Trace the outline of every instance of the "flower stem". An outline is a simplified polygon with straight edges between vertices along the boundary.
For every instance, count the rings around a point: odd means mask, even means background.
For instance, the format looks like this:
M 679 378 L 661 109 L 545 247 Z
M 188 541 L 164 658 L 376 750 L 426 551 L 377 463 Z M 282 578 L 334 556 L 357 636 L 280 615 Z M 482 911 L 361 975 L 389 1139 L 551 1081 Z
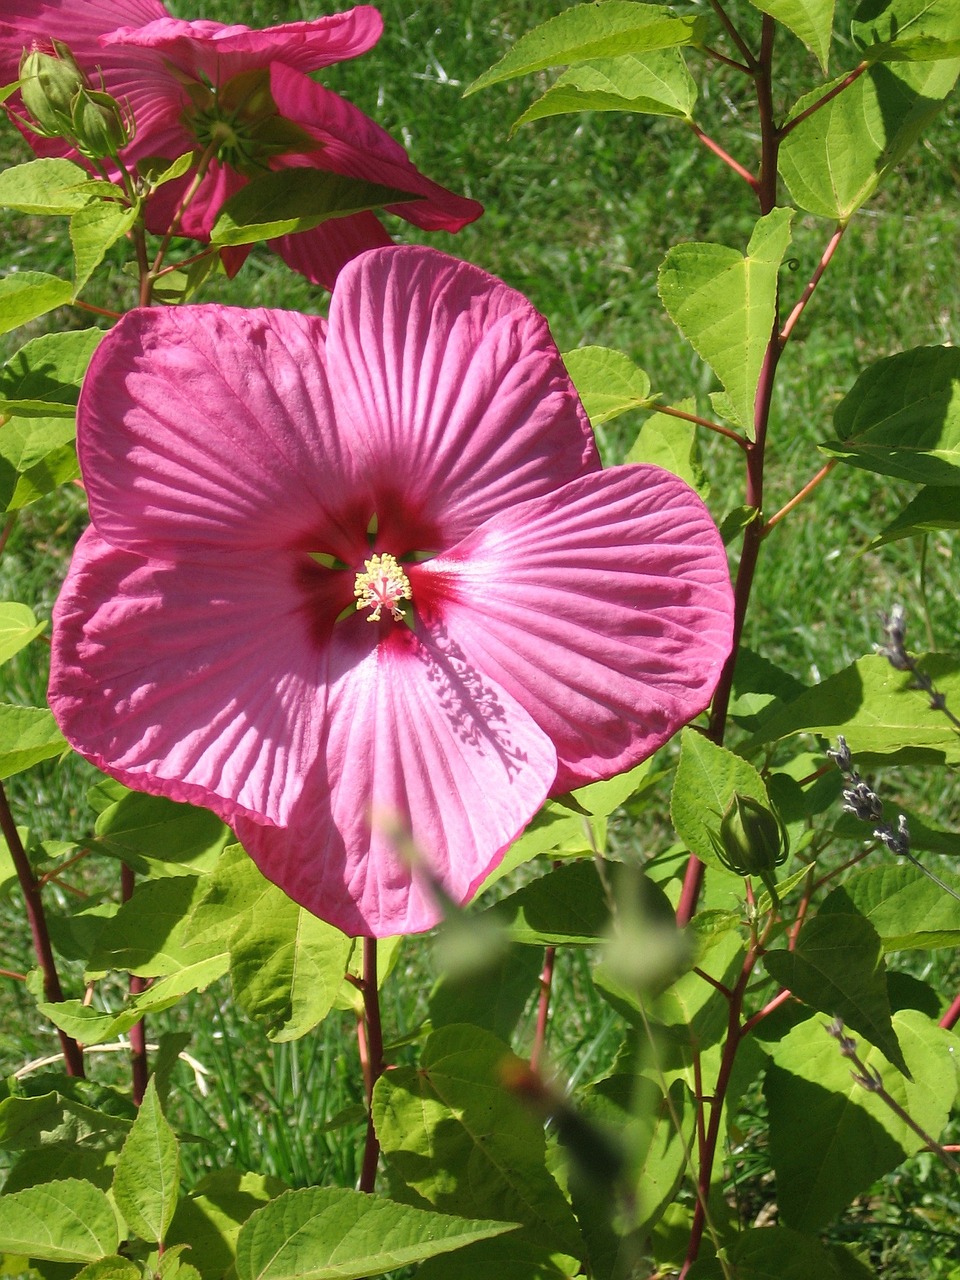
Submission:
M 42 973 L 45 1000 L 49 1003 L 58 1003 L 64 1000 L 51 944 L 39 887 L 18 832 L 3 787 L 0 783 L 0 829 L 7 844 L 23 894 L 35 952 Z M 58 1034 L 68 1076 L 81 1077 L 85 1075 L 81 1048 L 77 1041 L 58 1028 Z
M 139 1107 L 143 1100 L 149 1079 L 149 1067 L 147 1053 L 145 1020 L 141 1019 L 129 1031 L 131 1054 L 132 1082 L 132 1096 L 134 1104 Z M 127 902 L 133 895 L 135 884 L 135 875 L 132 869 L 125 864 L 121 864 L 121 890 L 123 902 Z M 146 989 L 147 984 L 145 979 L 133 974 L 129 974 L 129 994 L 134 997 Z
M 536 1028 L 530 1056 L 530 1068 L 536 1073 L 540 1067 L 545 1043 L 556 954 L 556 946 L 550 945 L 545 948 L 543 967 L 541 973 Z
M 362 942 L 363 950 L 363 966 L 362 989 L 364 1007 L 363 1034 L 358 1036 L 362 1061 L 368 1117 L 363 1160 L 358 1190 L 372 1194 L 375 1186 L 380 1147 L 373 1123 L 373 1092 L 377 1081 L 384 1071 L 382 1029 L 377 978 L 377 942 L 375 938 L 363 938 Z

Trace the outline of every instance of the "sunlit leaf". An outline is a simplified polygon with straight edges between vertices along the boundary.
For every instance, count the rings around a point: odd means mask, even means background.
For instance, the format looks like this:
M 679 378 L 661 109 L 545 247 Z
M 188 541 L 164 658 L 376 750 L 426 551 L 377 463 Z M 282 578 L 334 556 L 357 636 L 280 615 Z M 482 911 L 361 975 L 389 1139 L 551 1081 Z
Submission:
M 5 333 L 34 319 L 70 301 L 74 295 L 72 282 L 45 273 L 34 271 L 20 271 L 0 279 L 0 333 Z
M 623 111 L 644 114 L 689 118 L 697 97 L 697 86 L 679 49 L 665 49 L 643 54 L 629 54 L 580 64 L 567 71 L 516 120 L 513 129 L 536 120 L 566 113 L 586 111 Z
M 155 1081 L 151 1079 L 118 1159 L 112 1188 L 115 1201 L 128 1226 L 139 1238 L 148 1242 L 162 1244 L 176 1208 L 180 1185 L 180 1165 L 177 1138 L 164 1116 L 157 1093 Z
M 643 407 L 649 402 L 650 382 L 646 374 L 623 352 L 599 346 L 588 346 L 574 349 L 565 353 L 563 359 L 592 425 L 598 426 L 615 418 L 628 410 Z
M 0 413 L 12 415 L 73 418 L 82 379 L 94 350 L 104 335 L 104 330 L 94 328 L 45 334 L 26 343 L 0 369 Z
M 65 158 L 41 158 L 7 168 L 0 173 L 0 206 L 20 212 L 37 215 L 58 214 L 69 214 L 83 207 L 89 201 L 89 195 L 78 189 L 87 182 L 88 175 L 84 169 Z
M 758 10 L 769 15 L 789 29 L 817 58 L 825 73 L 827 68 L 833 27 L 835 0 L 749 0 Z
M 0 1196 L 0 1250 L 38 1260 L 81 1263 L 93 1261 L 116 1252 L 119 1238 L 115 1213 L 105 1193 L 90 1183 L 77 1179 L 64 1179 L 43 1184 Z

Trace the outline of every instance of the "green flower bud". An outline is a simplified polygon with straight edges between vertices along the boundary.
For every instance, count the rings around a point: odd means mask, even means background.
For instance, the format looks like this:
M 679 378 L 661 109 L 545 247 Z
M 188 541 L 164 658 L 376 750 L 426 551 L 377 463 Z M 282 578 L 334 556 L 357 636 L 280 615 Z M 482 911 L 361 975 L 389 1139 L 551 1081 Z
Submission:
M 73 138 L 79 151 L 92 159 L 101 159 L 107 156 L 115 156 L 118 150 L 129 140 L 130 134 L 125 115 L 117 101 L 105 93 L 84 88 L 77 93 L 72 104 L 72 124 Z
M 779 816 L 755 799 L 735 792 L 722 816 L 718 835 L 710 834 L 718 857 L 728 869 L 744 876 L 756 875 L 763 877 L 786 860 L 789 848 L 787 833 Z
M 87 80 L 67 47 L 58 41 L 53 41 L 53 53 L 36 49 L 25 50 L 20 63 L 20 88 L 23 102 L 39 133 L 47 137 L 70 136 L 72 125 L 72 103 L 78 92 L 87 87 Z

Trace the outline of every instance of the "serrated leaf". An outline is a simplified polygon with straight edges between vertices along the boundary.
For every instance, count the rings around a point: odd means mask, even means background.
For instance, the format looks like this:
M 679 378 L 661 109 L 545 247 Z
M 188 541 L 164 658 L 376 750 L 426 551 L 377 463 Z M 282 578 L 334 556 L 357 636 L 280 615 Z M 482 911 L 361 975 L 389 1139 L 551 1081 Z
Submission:
M 502 1086 L 503 1072 L 521 1063 L 502 1042 L 481 1029 L 461 1025 L 441 1028 L 430 1035 L 424 1045 L 419 1068 L 399 1067 L 382 1075 L 374 1092 L 374 1122 L 384 1155 L 396 1176 L 439 1210 L 471 1216 L 491 1215 L 523 1224 L 540 1243 L 549 1242 L 555 1251 L 577 1256 L 582 1250 L 573 1213 L 545 1165 L 545 1139 L 541 1120 Z
M 517 119 L 511 130 L 538 119 L 579 111 L 622 111 L 688 119 L 697 98 L 697 86 L 679 49 L 665 49 L 643 54 L 629 54 L 580 64 L 567 71 Z
M 670 414 L 658 412 L 651 415 L 644 423 L 634 443 L 624 458 L 625 463 L 644 463 L 661 467 L 680 477 L 705 500 L 710 488 L 702 465 L 696 425 Z M 691 399 L 682 401 L 676 408 L 689 413 L 694 413 L 696 403 Z
M 104 330 L 93 328 L 46 334 L 27 342 L 0 369 L 0 413 L 11 415 L 73 418 L 82 379 L 94 350 L 104 335 Z
M 40 158 L 0 171 L 0 206 L 20 212 L 37 215 L 72 213 L 85 205 L 90 197 L 80 189 L 89 176 L 81 167 L 64 158 Z
M 674 246 L 665 257 L 658 276 L 658 292 L 672 320 L 716 374 L 730 398 L 735 421 L 752 433 L 754 416 L 754 403 L 762 365 L 771 337 L 776 311 L 778 270 L 790 241 L 791 209 L 775 209 L 757 222 L 744 257 L 735 249 L 714 243 L 685 243 Z
M 940 109 L 960 73 L 960 62 L 954 60 L 919 64 L 875 65 L 793 128 L 782 141 L 779 153 L 779 170 L 795 202 L 810 213 L 844 222 L 871 196 L 887 172 L 894 167 Z M 794 119 L 840 83 L 838 79 L 800 98 L 789 115 Z
M 862 55 L 870 60 L 913 61 L 952 58 L 960 54 L 960 10 L 953 0 L 886 0 L 882 5 L 873 0 L 860 5 L 851 24 L 851 34 Z
M 867 1038 L 899 1069 L 906 1072 L 906 1063 L 892 1027 L 880 939 L 874 926 L 861 914 L 850 911 L 819 914 L 805 923 L 794 950 L 772 949 L 764 954 L 764 965 L 774 979 L 806 1004 L 832 1017 L 840 1017 L 849 1028 Z
M 814 1232 L 826 1224 L 859 1193 L 922 1146 L 922 1140 L 878 1096 L 862 1088 L 851 1077 L 850 1062 L 841 1055 L 836 1041 L 825 1033 L 822 1018 L 813 1018 L 792 1029 L 773 1050 L 773 1063 L 763 1084 L 770 1115 L 770 1148 L 777 1179 L 779 1208 L 783 1221 L 803 1231 Z M 860 1040 L 856 1052 L 866 1066 L 880 1073 L 886 1090 L 934 1138 L 942 1131 L 956 1092 L 956 1075 L 952 1059 L 953 1037 L 916 1010 L 896 1012 L 892 1021 L 913 1080 L 891 1067 L 877 1050 Z
M 72 300 L 74 287 L 71 282 L 46 273 L 31 271 L 21 271 L 0 279 L 0 334 L 8 332 Z
M 733 1275 L 739 1280 L 843 1280 L 843 1276 L 830 1252 L 818 1241 L 784 1226 L 769 1226 L 739 1231 L 726 1254 Z
M 499 1235 L 513 1228 L 509 1222 L 473 1221 L 426 1211 L 344 1188 L 307 1188 L 286 1192 L 252 1214 L 241 1229 L 237 1244 L 236 1273 L 239 1280 L 358 1280 L 461 1248 L 473 1241 Z
M 79 999 L 68 999 L 58 1002 L 38 1002 L 37 1007 L 39 1012 L 61 1030 L 84 1045 L 93 1046 L 110 1041 L 125 1033 L 144 1016 L 138 1009 L 128 1006 L 118 1012 L 102 1012 L 91 1007 Z
M 118 1148 L 129 1127 L 130 1120 L 64 1095 L 55 1089 L 35 1096 L 24 1097 L 12 1096 L 0 1101 L 0 1150 L 28 1151 L 55 1146 L 68 1146 L 72 1149 L 88 1148 L 97 1150 Z
M 610 908 L 594 861 L 578 861 L 558 867 L 528 884 L 489 908 L 485 915 L 502 927 L 512 942 L 540 947 L 547 945 L 594 945 L 610 926 Z
M 632 409 L 643 407 L 648 401 L 650 393 L 650 381 L 646 374 L 623 352 L 599 346 L 588 346 L 574 349 L 565 353 L 563 359 L 592 425 L 598 426 Z
M 0 436 L 0 502 L 3 510 L 10 511 L 22 509 L 59 486 L 79 477 L 80 472 L 75 447 L 75 424 L 72 417 L 13 417 L 5 424 Z
M 522 36 L 499 62 L 475 80 L 465 91 L 465 96 L 494 84 L 536 71 L 560 65 L 572 65 L 596 59 L 643 53 L 692 43 L 699 39 L 705 25 L 701 18 L 678 18 L 665 6 L 635 3 L 630 0 L 608 0 L 603 4 L 581 4 L 570 8 Z
M 0 779 L 5 779 L 40 761 L 60 754 L 67 749 L 68 745 L 59 730 L 51 712 L 46 708 L 38 708 L 7 704 L 0 704 Z
M 769 15 L 789 29 L 817 58 L 823 71 L 827 70 L 834 18 L 835 0 L 750 0 L 754 7 Z
M 79 295 L 111 246 L 129 232 L 137 222 L 140 214 L 139 203 L 128 207 L 114 200 L 91 203 L 75 212 L 70 219 L 70 235 L 75 261 L 75 294 Z
M 143 1272 L 135 1263 L 119 1255 L 113 1255 L 89 1264 L 74 1276 L 72 1280 L 143 1280 Z
M 129 1228 L 142 1240 L 162 1245 L 176 1208 L 180 1186 L 180 1161 L 176 1136 L 164 1116 L 157 1093 L 155 1080 L 150 1079 L 137 1115 L 118 1158 L 112 1189 L 115 1201 Z
M 764 782 L 757 770 L 744 759 L 693 730 L 686 728 L 681 733 L 681 752 L 671 799 L 671 817 L 678 835 L 690 851 L 708 865 L 728 875 L 741 877 L 723 864 L 716 851 L 710 833 L 719 831 L 720 821 L 735 793 L 758 801 L 769 807 L 769 799 Z
M 869 549 L 875 549 L 883 545 L 909 537 L 942 531 L 960 529 L 960 497 L 955 486 L 925 486 L 916 495 L 884 529 L 869 544 Z
M 281 1181 L 274 1177 L 231 1169 L 222 1169 L 203 1178 L 189 1195 L 181 1197 L 167 1235 L 168 1247 L 181 1242 L 190 1244 L 190 1256 L 205 1277 L 220 1277 L 231 1273 L 236 1254 L 236 1242 L 241 1227 L 251 1214 L 287 1189 Z
M 884 952 L 935 948 L 960 945 L 960 902 L 923 874 L 920 869 L 909 864 L 888 863 L 853 874 L 842 886 L 830 893 L 821 905 L 819 915 L 834 911 L 844 912 L 857 911 L 870 921 L 880 937 Z M 939 877 L 960 893 L 960 879 L 938 870 Z
M 429 1015 L 432 1028 L 458 1023 L 467 1023 L 488 1030 L 505 1042 L 510 1040 L 533 992 L 537 990 L 544 957 L 534 948 L 515 946 L 506 948 L 475 973 L 443 977 L 431 993 L 429 1000 Z
M 417 194 L 316 169 L 303 167 L 278 170 L 254 179 L 226 201 L 220 210 L 211 233 L 211 243 L 218 246 L 240 245 L 312 229 L 326 220 L 421 199 Z
M 46 629 L 46 622 L 38 623 L 31 609 L 26 605 L 14 602 L 1 602 L 0 607 L 0 663 L 5 662 L 22 649 Z
M 921 483 L 955 487 L 960 485 L 960 349 L 949 347 L 922 347 L 894 355 L 867 368 L 834 411 L 834 424 L 838 439 L 821 444 L 822 450 L 860 468 Z
M 910 673 L 897 671 L 880 655 L 865 656 L 774 712 L 742 749 L 748 754 L 762 746 L 801 732 L 814 732 L 834 740 L 838 733 L 844 735 L 859 766 L 883 763 L 960 763 L 960 736 L 943 716 L 931 711 L 927 696 L 910 688 Z M 928 673 L 952 704 L 960 704 L 960 655 L 934 654 L 919 657 L 921 668 Z
M 159 977 L 174 973 L 197 959 L 205 958 L 207 953 L 186 943 L 187 921 L 192 909 L 201 899 L 205 888 L 200 876 L 183 875 L 142 881 L 112 917 L 102 924 L 85 966 L 87 978 L 101 976 L 111 970 L 124 970 L 142 977 Z
M 138 873 L 162 874 L 164 866 L 170 874 L 212 871 L 230 836 L 229 830 L 218 818 L 207 810 L 142 793 L 129 792 L 100 812 L 94 829 L 98 846 L 112 856 L 118 857 Z
M 92 1262 L 117 1251 L 119 1238 L 115 1213 L 105 1193 L 90 1183 L 77 1179 L 63 1179 L 0 1196 L 0 1251 L 23 1255 L 34 1260 L 81 1263 Z
M 566 1280 L 582 1274 L 579 1262 L 568 1258 L 565 1265 L 552 1256 L 547 1244 L 538 1244 L 515 1232 L 471 1245 L 452 1254 L 426 1261 L 416 1271 L 417 1280 Z

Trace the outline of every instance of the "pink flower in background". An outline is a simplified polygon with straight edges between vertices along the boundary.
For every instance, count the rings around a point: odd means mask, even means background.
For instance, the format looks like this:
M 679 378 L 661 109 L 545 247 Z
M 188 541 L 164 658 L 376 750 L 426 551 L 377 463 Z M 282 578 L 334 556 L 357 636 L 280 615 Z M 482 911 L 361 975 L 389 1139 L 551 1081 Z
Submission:
M 482 206 L 430 181 L 413 166 L 403 148 L 361 111 L 305 74 L 367 51 L 378 41 L 383 26 L 378 10 L 364 5 L 310 22 L 292 23 L 256 31 L 243 26 L 173 19 L 158 0 L 7 0 L 0 11 L 0 84 L 16 80 L 22 48 L 54 39 L 65 42 L 82 68 L 133 113 L 137 131 L 122 155 L 128 166 L 155 156 L 171 161 L 193 149 L 198 160 L 216 140 L 219 149 L 181 224 L 183 234 L 206 242 L 222 203 L 258 174 L 290 167 L 308 167 L 404 189 L 421 197 L 390 210 L 422 229 L 456 231 L 480 215 Z M 389 235 L 372 212 L 331 220 L 310 231 L 284 236 L 269 242 L 288 264 L 313 282 L 331 287 L 342 264 L 365 249 L 391 243 Z M 151 230 L 164 233 L 196 170 L 159 188 L 148 204 L 147 221 Z M 237 270 L 250 249 L 246 246 L 223 251 L 230 270 Z M 28 135 L 38 153 L 57 154 L 57 145 Z
M 601 469 L 587 419 L 543 319 L 523 297 L 482 271 L 429 249 L 393 247 L 363 254 L 342 270 L 325 320 L 289 312 L 208 306 L 134 311 L 106 336 L 94 356 L 79 402 L 78 446 L 91 515 L 55 610 L 50 703 L 69 742 L 127 786 L 210 807 L 229 823 L 266 875 L 304 906 L 351 934 L 383 935 L 429 928 L 439 916 L 432 888 L 396 850 L 397 829 L 408 830 L 431 874 L 458 903 L 467 900 L 548 796 L 625 770 L 650 754 L 707 705 L 732 640 L 732 601 L 724 550 L 705 506 L 681 480 L 655 467 Z

